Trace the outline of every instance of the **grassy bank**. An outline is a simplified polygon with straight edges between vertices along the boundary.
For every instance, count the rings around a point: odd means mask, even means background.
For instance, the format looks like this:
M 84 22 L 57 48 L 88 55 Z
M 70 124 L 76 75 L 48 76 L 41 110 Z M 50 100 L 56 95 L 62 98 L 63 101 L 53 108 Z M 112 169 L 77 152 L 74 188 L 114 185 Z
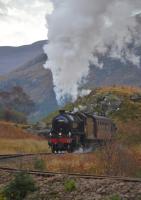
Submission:
M 0 154 L 4 154 L 21 153 L 32 153 L 47 152 L 49 151 L 48 144 L 48 142 L 43 140 L 38 140 L 40 141 L 33 139 L 1 139 L 0 142 Z
M 0 125 L 0 154 L 19 153 L 34 153 L 43 152 L 47 152 L 49 151 L 48 144 L 47 140 L 45 140 L 42 138 L 36 135 L 29 133 L 28 133 L 20 128 L 11 123 L 3 122 L 1 120 Z

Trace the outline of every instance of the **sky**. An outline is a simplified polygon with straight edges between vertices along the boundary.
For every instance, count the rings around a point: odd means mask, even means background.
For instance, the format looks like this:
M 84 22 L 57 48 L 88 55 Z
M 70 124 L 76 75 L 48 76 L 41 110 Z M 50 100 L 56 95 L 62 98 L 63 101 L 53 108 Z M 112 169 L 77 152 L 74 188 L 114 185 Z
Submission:
M 32 43 L 36 41 L 42 40 L 47 38 L 46 14 L 50 14 L 51 13 L 53 8 L 51 3 L 47 0 L 0 0 L 0 46 L 18 46 Z

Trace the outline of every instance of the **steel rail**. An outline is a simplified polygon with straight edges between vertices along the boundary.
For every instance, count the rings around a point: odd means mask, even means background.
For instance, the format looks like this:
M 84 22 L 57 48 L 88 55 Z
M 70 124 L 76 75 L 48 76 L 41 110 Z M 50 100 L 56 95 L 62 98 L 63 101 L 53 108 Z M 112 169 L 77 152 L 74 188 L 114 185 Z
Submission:
M 55 153 L 57 154 L 53 153 L 41 152 L 43 153 L 24 153 L 10 154 L 0 154 L 0 160 L 6 159 L 10 159 L 14 158 L 23 157 L 35 156 L 50 155 L 62 155 L 66 154 L 62 152 L 63 153 Z M 84 153 L 86 152 L 81 153 L 77 152 L 79 153 L 73 153 L 71 154 L 77 155 L 85 154 L 89 154 L 92 152 L 88 152 Z M 69 155 L 71 155 L 70 152 Z
M 0 160 L 6 159 L 10 159 L 14 158 L 23 157 L 35 156 L 46 155 L 52 155 L 52 153 L 28 153 L 30 154 L 26 153 L 22 153 L 24 154 L 0 154 Z
M 99 176 L 86 174 L 78 173 L 74 173 L 60 172 L 44 171 L 28 170 L 19 169 L 13 168 L 0 167 L 0 171 L 3 171 L 11 173 L 26 172 L 26 173 L 38 176 L 48 177 L 52 177 L 58 175 L 63 175 L 70 176 L 76 178 L 91 179 L 102 180 L 106 179 L 111 180 L 127 182 L 137 182 L 141 183 L 141 178 L 126 177 L 114 176 Z

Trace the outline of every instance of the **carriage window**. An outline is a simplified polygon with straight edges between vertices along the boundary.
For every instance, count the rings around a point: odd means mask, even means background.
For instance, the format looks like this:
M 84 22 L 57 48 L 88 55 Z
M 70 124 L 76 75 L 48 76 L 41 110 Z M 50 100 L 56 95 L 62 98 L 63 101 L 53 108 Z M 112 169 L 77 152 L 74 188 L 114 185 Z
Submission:
M 73 126 L 74 129 L 77 128 L 77 122 L 76 124 L 74 121 Z
M 113 131 L 113 126 L 111 124 L 111 131 Z

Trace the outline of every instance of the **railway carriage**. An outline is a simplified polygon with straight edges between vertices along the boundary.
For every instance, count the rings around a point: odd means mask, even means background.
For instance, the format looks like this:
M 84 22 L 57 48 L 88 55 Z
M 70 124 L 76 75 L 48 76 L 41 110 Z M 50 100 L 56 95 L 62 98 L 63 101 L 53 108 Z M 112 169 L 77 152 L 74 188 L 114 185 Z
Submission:
M 101 116 L 97 116 L 95 115 L 82 112 L 67 112 L 63 110 L 61 110 L 59 115 L 53 118 L 52 123 L 52 128 L 49 134 L 48 143 L 52 150 L 52 152 L 65 151 L 71 152 L 79 148 L 79 147 L 86 148 L 92 145 L 94 146 L 108 140 L 111 140 L 114 135 L 115 135 L 116 129 L 115 125 L 109 118 Z

